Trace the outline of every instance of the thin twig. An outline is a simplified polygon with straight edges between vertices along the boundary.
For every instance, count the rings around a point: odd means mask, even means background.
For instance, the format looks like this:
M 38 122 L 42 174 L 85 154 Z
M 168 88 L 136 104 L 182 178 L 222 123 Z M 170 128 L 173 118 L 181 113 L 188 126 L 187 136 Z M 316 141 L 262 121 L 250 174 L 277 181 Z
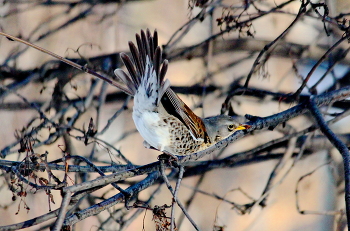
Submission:
M 336 47 L 344 41 L 348 39 L 349 38 L 345 35 L 340 39 L 331 47 L 327 50 L 324 54 L 316 63 L 311 69 L 307 75 L 303 82 L 296 92 L 292 95 L 294 95 L 294 97 L 298 97 L 302 91 L 305 87 L 310 78 L 314 72 L 318 67 L 328 56 Z
M 173 196 L 173 198 L 178 205 L 182 210 L 185 215 L 191 223 L 196 230 L 198 231 L 200 230 L 199 228 L 188 213 L 185 208 L 180 201 L 175 198 L 174 191 L 165 173 L 164 163 L 162 161 L 160 164 L 160 171 L 164 181 L 166 184 L 169 190 Z
M 344 59 L 349 52 L 350 51 L 350 47 L 344 51 L 343 50 L 339 56 L 338 56 L 336 60 L 332 61 L 334 62 L 329 66 L 327 70 L 319 79 L 311 88 L 310 86 L 310 91 L 311 93 L 316 92 L 317 94 L 316 88 L 325 78 L 334 68 L 340 61 Z
M 177 179 L 175 190 L 174 193 L 174 199 L 175 197 L 174 201 L 178 201 L 178 197 L 177 197 L 179 190 L 182 178 L 183 178 L 184 168 L 181 164 L 179 167 L 178 181 Z M 173 203 L 171 211 L 171 216 L 173 220 L 173 217 L 175 217 L 175 211 L 174 207 L 175 207 Z M 175 225 L 175 223 L 173 223 L 171 224 Z M 175 228 L 173 227 L 171 226 L 171 228 Z
M 265 53 L 269 51 L 269 49 L 285 36 L 291 29 L 301 18 L 306 12 L 306 5 L 302 4 L 296 17 L 288 27 L 275 39 L 271 42 L 265 46 L 263 50 L 261 50 L 258 56 L 255 60 L 245 82 L 244 87 L 247 88 L 252 75 L 255 71 L 257 67 L 257 66 L 261 65 L 261 59 Z
M 16 37 L 0 31 L 0 35 L 2 35 L 12 40 L 14 40 L 24 44 L 38 50 L 51 56 L 75 68 L 84 72 L 88 73 L 101 79 L 112 85 L 116 86 L 120 89 L 125 89 L 122 85 L 117 82 L 110 79 L 104 76 L 99 74 L 86 66 L 82 66 L 78 64 L 60 56 L 48 50 L 36 45 Z
M 329 215 L 333 216 L 341 214 L 341 212 L 339 211 L 318 211 L 302 210 L 300 209 L 299 198 L 299 185 L 302 181 L 305 178 L 310 176 L 322 167 L 327 166 L 331 163 L 329 162 L 326 163 L 321 165 L 316 168 L 310 172 L 300 177 L 297 182 L 295 191 L 296 201 L 296 205 L 297 211 L 301 214 L 312 214 L 325 215 Z

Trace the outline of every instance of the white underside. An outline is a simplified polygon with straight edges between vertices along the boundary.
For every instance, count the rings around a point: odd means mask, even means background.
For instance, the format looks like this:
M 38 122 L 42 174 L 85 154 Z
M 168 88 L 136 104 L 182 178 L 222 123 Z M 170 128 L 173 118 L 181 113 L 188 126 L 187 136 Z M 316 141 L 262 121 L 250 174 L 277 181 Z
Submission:
M 161 151 L 166 151 L 165 147 L 169 146 L 170 136 L 167 127 L 161 126 L 160 128 L 159 123 L 163 123 L 160 121 L 159 114 L 155 112 L 145 111 L 141 112 L 137 110 L 136 111 L 134 107 L 133 115 L 133 119 L 137 129 L 146 142 L 150 144 L 153 147 Z

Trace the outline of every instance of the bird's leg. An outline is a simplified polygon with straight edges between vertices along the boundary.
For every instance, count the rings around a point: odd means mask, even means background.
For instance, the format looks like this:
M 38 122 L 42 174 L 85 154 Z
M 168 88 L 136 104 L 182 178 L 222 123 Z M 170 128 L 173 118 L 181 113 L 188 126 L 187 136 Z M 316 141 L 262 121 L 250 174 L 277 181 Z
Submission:
M 178 157 L 166 151 L 163 151 L 163 154 L 159 155 L 158 158 L 159 161 L 167 164 L 168 166 L 173 167 L 177 167 L 179 166 L 178 161 Z

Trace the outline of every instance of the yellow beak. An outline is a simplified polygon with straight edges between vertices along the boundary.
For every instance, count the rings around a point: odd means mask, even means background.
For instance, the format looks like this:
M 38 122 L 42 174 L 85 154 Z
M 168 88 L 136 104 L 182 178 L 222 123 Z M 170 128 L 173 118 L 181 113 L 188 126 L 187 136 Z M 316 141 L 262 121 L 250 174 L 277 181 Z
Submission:
M 239 125 L 239 126 L 234 129 L 237 130 L 243 130 L 247 129 L 251 127 L 250 125 Z

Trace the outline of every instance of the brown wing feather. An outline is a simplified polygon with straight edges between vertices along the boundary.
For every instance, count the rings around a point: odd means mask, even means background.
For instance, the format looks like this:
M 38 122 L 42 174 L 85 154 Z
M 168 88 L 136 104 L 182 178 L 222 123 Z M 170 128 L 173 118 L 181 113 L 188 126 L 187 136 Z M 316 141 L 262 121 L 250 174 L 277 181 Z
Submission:
M 162 100 L 163 106 L 167 111 L 169 113 L 173 115 L 183 122 L 185 126 L 189 129 L 193 137 L 198 140 L 198 139 L 202 139 L 206 142 L 208 137 L 205 128 L 204 123 L 201 118 L 196 115 L 176 94 L 174 91 L 169 88 L 168 88 L 165 93 Z M 168 98 L 170 102 L 167 101 L 167 97 Z

